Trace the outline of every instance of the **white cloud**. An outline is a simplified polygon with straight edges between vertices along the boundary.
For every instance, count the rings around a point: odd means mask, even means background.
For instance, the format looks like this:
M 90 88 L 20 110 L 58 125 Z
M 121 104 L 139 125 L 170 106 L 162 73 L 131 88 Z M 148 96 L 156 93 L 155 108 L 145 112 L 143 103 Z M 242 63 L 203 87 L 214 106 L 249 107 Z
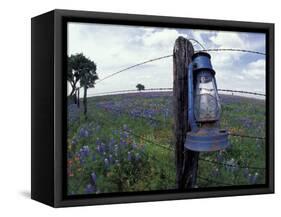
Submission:
M 71 23 L 69 25 L 68 37 L 69 41 L 68 46 L 68 55 L 81 52 L 96 62 L 98 75 L 101 79 L 112 73 L 124 68 L 143 61 L 161 56 L 172 54 L 175 40 L 180 36 L 188 38 L 194 38 L 200 42 L 207 48 L 245 48 L 254 47 L 264 49 L 264 40 L 255 41 L 248 37 L 251 33 L 242 33 L 201 30 L 189 30 L 165 28 L 139 27 L 120 25 L 88 24 Z M 217 72 L 216 76 L 219 88 L 238 89 L 242 89 L 252 91 L 256 89 L 264 90 L 264 80 L 265 70 L 262 60 L 258 61 L 249 60 L 241 65 L 241 61 L 246 55 L 238 52 L 212 52 L 212 64 Z M 96 85 L 95 89 L 89 90 L 90 94 L 95 93 L 127 89 L 135 89 L 136 83 L 143 83 L 147 88 L 164 87 L 172 87 L 173 73 L 173 66 L 172 57 L 147 64 L 141 67 L 135 68 L 121 73 Z M 197 45 L 195 49 L 201 49 Z
M 225 48 L 244 48 L 245 46 L 245 41 L 243 41 L 241 37 L 241 33 L 233 32 L 220 31 L 214 36 L 210 37 L 210 39 L 214 44 L 216 46 L 220 48 L 222 47 Z
M 213 47 L 216 48 L 225 48 L 242 49 L 246 49 L 246 41 L 242 39 L 242 34 L 244 33 L 230 32 L 222 31 L 218 31 L 216 34 L 210 37 L 210 41 L 213 43 Z M 229 65 L 232 66 L 234 65 L 235 61 L 238 61 L 243 57 L 244 53 L 238 52 L 233 52 L 229 51 L 229 52 L 214 53 L 212 56 L 214 61 L 219 68 L 223 67 L 223 68 Z
M 243 74 L 250 78 L 258 79 L 263 80 L 265 79 L 265 60 L 263 59 L 259 59 L 259 60 L 252 62 L 251 62 L 247 65 L 243 71 Z
M 167 29 L 165 28 L 158 31 L 150 31 L 143 35 L 143 37 L 141 37 L 141 40 L 144 46 L 150 46 L 148 47 L 155 46 L 159 46 L 165 48 L 171 48 L 173 45 L 177 37 L 182 36 L 186 37 L 187 36 L 183 34 L 179 34 L 179 33 L 177 30 L 173 29 Z

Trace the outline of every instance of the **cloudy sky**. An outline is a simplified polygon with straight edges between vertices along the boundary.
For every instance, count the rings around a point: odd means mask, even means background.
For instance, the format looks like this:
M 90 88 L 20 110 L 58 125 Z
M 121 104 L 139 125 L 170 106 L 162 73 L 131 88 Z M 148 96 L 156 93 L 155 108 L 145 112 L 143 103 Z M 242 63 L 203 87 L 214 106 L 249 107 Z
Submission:
M 187 38 L 194 38 L 207 48 L 232 48 L 247 49 L 265 53 L 265 34 L 257 33 L 248 33 L 220 31 L 211 31 L 191 29 L 160 28 L 119 25 L 76 23 L 68 23 L 68 55 L 82 53 L 97 64 L 97 72 L 100 79 L 119 70 L 144 61 L 150 59 L 166 55 L 172 54 L 174 43 L 178 36 L 183 36 Z M 216 76 L 218 88 L 251 91 L 265 93 L 265 56 L 255 54 L 236 52 L 210 52 L 212 59 L 212 64 L 216 72 Z M 149 63 L 144 65 L 124 72 L 96 84 L 96 88 L 89 90 L 89 95 L 105 92 L 129 89 L 136 89 L 136 84 L 140 83 L 144 84 L 146 88 L 172 87 L 173 75 L 172 71 L 173 69 L 172 58 L 169 58 Z M 195 45 L 195 50 L 202 49 L 197 45 Z

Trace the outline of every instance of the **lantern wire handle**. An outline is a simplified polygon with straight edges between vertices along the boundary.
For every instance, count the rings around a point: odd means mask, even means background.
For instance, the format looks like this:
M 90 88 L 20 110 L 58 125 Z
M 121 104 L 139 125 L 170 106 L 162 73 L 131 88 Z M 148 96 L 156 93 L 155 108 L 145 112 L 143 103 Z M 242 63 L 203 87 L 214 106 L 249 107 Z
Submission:
M 197 44 L 202 48 L 204 49 L 202 50 L 206 50 L 206 49 L 198 40 L 191 38 L 193 39 L 189 39 L 187 40 L 192 41 L 196 42 L 195 46 Z

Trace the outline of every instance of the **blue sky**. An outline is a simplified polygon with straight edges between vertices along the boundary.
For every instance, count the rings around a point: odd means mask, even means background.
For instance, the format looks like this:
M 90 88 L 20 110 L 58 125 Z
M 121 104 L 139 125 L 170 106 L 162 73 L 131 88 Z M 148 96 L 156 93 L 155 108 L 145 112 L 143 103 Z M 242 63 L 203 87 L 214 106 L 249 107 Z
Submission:
M 163 28 L 117 25 L 82 23 L 68 23 L 68 55 L 82 52 L 86 56 L 93 60 L 97 65 L 97 73 L 101 79 L 114 72 L 129 66 L 143 61 L 161 56 L 172 54 L 174 43 L 177 37 L 182 36 L 188 38 L 194 38 L 207 48 L 229 48 L 248 49 L 265 53 L 265 34 L 259 33 L 234 32 L 220 31 L 213 31 L 190 29 Z M 265 93 L 265 56 L 253 54 L 237 52 L 210 52 L 212 59 L 212 64 L 216 72 L 216 76 L 218 88 L 251 91 Z M 89 95 L 103 92 L 128 89 L 135 89 L 136 83 L 142 83 L 147 88 L 168 87 L 172 87 L 173 75 L 172 57 L 154 62 L 126 71 L 97 84 L 95 88 L 89 91 Z M 197 45 L 195 45 L 195 51 L 201 48 Z

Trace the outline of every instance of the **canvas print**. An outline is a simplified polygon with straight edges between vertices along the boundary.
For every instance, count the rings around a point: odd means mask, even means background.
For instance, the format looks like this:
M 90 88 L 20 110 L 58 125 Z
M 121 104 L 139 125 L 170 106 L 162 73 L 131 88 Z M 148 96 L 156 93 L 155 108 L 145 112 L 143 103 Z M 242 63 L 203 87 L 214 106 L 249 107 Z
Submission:
M 265 139 L 266 125 L 265 86 L 266 41 L 264 33 L 157 27 L 75 22 L 67 22 L 67 97 L 67 142 L 66 165 L 67 195 L 93 195 L 115 193 L 160 191 L 219 188 L 241 186 L 252 186 L 266 183 L 266 146 Z M 186 68 L 186 75 L 187 88 L 178 90 L 187 96 L 187 107 L 185 116 L 179 117 L 175 109 L 176 100 L 180 100 L 175 97 L 174 66 L 175 41 L 180 38 L 187 41 L 193 49 L 192 58 Z M 187 165 L 184 159 L 180 168 L 177 158 L 180 154 L 176 146 L 177 134 L 175 127 L 178 123 L 188 121 L 188 129 L 183 146 L 183 151 L 191 158 L 196 159 Z M 179 177 L 185 175 L 190 184 L 183 183 L 183 187 L 179 186 Z

